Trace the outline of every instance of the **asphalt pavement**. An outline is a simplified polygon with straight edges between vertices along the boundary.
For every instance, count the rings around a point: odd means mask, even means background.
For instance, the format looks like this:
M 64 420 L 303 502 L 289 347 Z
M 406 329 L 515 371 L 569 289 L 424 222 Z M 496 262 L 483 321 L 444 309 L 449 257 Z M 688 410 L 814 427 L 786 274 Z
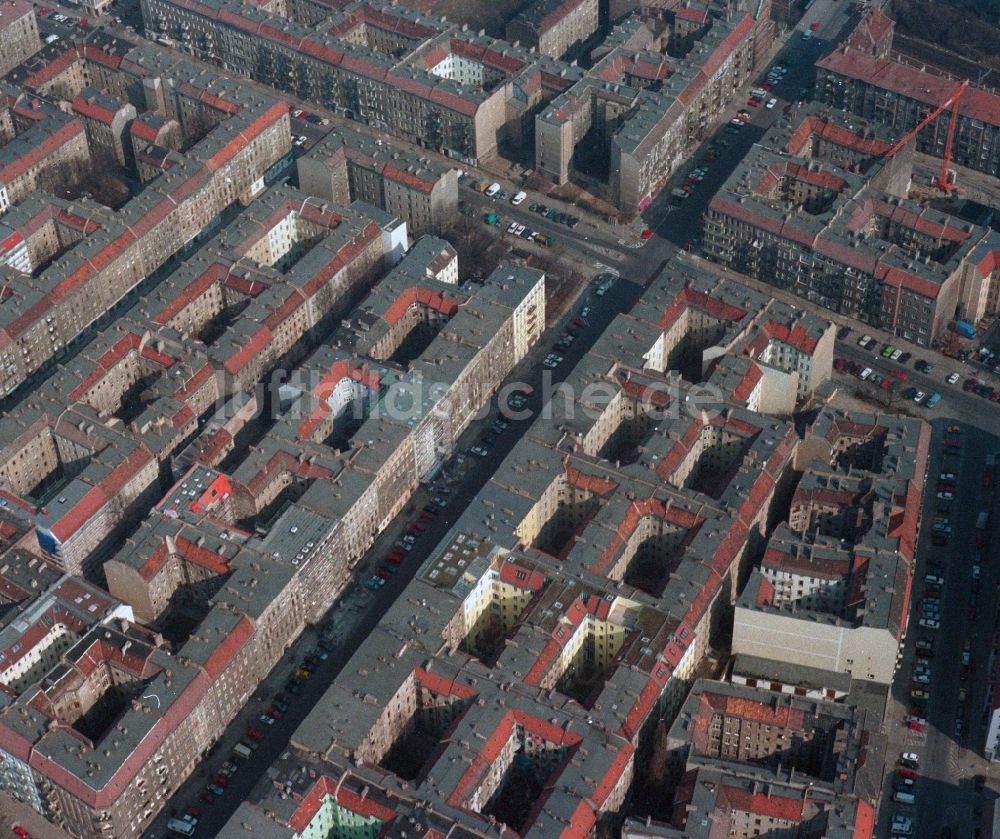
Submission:
M 889 744 L 878 835 L 887 837 L 892 816 L 898 813 L 913 817 L 915 839 L 938 839 L 943 836 L 972 839 L 987 799 L 996 796 L 990 789 L 1000 787 L 1000 773 L 980 756 L 985 735 L 983 712 L 987 698 L 987 677 L 997 614 L 998 548 L 995 540 L 985 545 L 977 573 L 975 531 L 979 513 L 988 510 L 993 522 L 1000 513 L 1000 501 L 992 479 L 988 488 L 982 485 L 987 455 L 1000 449 L 999 437 L 943 416 L 933 420 L 934 444 L 929 462 L 910 621 L 907 638 L 884 725 Z M 900 783 L 897 760 L 904 751 L 918 754 L 920 777 L 912 789 L 916 799 L 914 806 L 892 800 Z M 939 629 L 919 627 L 923 599 L 934 590 L 923 580 L 928 573 L 943 578 Z M 947 545 L 932 545 L 932 523 L 939 517 L 949 522 L 953 530 Z M 936 497 L 941 474 L 956 474 L 957 490 L 951 502 Z M 914 664 L 919 656 L 930 671 L 929 685 L 913 683 Z M 906 721 L 913 714 L 927 720 L 925 731 L 912 729 Z M 985 775 L 988 779 L 985 793 L 976 789 L 974 776 Z M 917 641 L 932 643 L 930 653 L 916 650 Z M 942 446 L 944 437 L 961 443 L 960 449 Z M 914 699 L 913 690 L 927 691 L 928 700 Z

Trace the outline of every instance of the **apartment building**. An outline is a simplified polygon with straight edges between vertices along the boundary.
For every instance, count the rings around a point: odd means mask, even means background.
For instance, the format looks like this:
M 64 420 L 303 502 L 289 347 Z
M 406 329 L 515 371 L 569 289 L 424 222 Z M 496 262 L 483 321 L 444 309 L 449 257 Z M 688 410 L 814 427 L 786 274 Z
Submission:
M 339 128 L 328 134 L 306 154 L 299 157 L 296 163 L 300 188 L 311 195 L 345 206 L 356 200 L 364 201 L 405 222 L 410 236 L 417 238 L 425 234 L 443 234 L 453 224 L 458 212 L 458 170 L 399 149 L 385 141 L 372 139 L 360 132 Z
M 973 265 L 984 266 L 983 246 L 992 240 L 986 230 L 884 190 L 904 188 L 909 178 L 908 167 L 895 160 L 883 163 L 883 140 L 860 136 L 848 128 L 849 116 L 805 115 L 797 126 L 779 125 L 753 150 L 711 201 L 705 220 L 705 249 L 707 257 L 835 310 L 927 347 L 962 309 L 963 299 L 977 298 L 993 282 L 973 273 Z
M 686 157 L 691 147 L 699 142 L 720 113 L 729 107 L 733 94 L 750 80 L 756 71 L 773 28 L 765 4 L 751 11 L 738 11 L 733 18 L 710 18 L 692 50 L 678 60 L 659 50 L 651 32 L 635 19 L 626 20 L 609 35 L 602 47 L 603 56 L 579 83 L 552 100 L 535 118 L 535 168 L 554 183 L 563 184 L 569 180 L 584 138 L 589 147 L 596 141 L 605 153 L 598 156 L 606 163 L 607 172 L 588 172 L 604 182 L 606 199 L 628 213 L 643 209 Z
M 81 235 L 35 278 L 10 280 L 11 294 L 0 303 L 0 393 L 8 394 L 45 365 L 64 355 L 67 346 L 85 329 L 214 223 L 223 209 L 239 201 L 247 201 L 263 189 L 263 172 L 291 149 L 286 106 L 151 50 L 133 48 L 124 55 L 111 56 L 90 45 L 69 47 L 49 63 L 32 69 L 23 82 L 36 88 L 59 88 L 72 100 L 87 87 L 79 65 L 89 63 L 121 88 L 134 84 L 147 93 L 152 107 L 177 120 L 194 142 L 182 161 L 164 172 L 115 213 L 94 205 L 78 213 Z M 15 109 L 15 117 L 46 112 L 47 108 Z M 109 73 L 104 61 L 114 64 L 117 73 Z M 165 86 L 164 79 L 185 79 Z
M 674 808 L 670 822 L 628 819 L 621 834 L 632 839 L 733 836 L 794 835 L 804 832 L 830 839 L 875 836 L 875 811 L 871 803 L 881 786 L 881 761 L 876 760 L 871 738 L 880 723 L 880 716 L 863 708 L 719 682 L 697 680 L 665 739 L 669 777 L 666 792 Z
M 247 831 L 316 831 L 369 814 L 373 831 L 406 817 L 411 792 L 440 802 L 441 831 L 459 835 L 502 827 L 526 837 L 586 836 L 600 825 L 618 825 L 625 792 L 651 745 L 651 728 L 658 718 L 672 718 L 749 570 L 749 546 L 767 541 L 776 498 L 790 490 L 798 437 L 789 423 L 747 410 L 725 393 L 711 410 L 682 411 L 691 384 L 670 370 L 680 362 L 696 381 L 714 374 L 723 356 L 756 366 L 744 350 L 777 314 L 762 296 L 727 287 L 678 263 L 668 267 L 630 314 L 616 318 L 474 499 L 292 739 L 293 751 L 273 768 L 276 777 L 301 792 L 301 799 L 282 805 L 269 782 L 242 805 L 226 828 L 238 837 Z M 353 371 L 348 387 L 338 387 L 337 406 L 369 399 L 385 386 L 385 373 L 371 365 Z M 329 786 L 347 770 L 368 792 L 369 810 Z M 830 325 L 804 317 L 795 328 L 823 342 Z M 396 352 L 399 338 L 371 327 L 379 355 Z M 326 436 L 334 424 L 321 414 L 308 428 Z M 537 697 L 552 697 L 542 718 Z M 306 759 L 312 772 L 294 770 Z M 423 304 L 446 310 L 445 301 Z
M 0 150 L 0 178 L 5 185 L 8 207 L 21 201 L 40 189 L 61 193 L 60 185 L 64 182 L 69 183 L 89 166 L 91 159 L 85 126 L 82 120 L 64 113 L 57 108 L 37 100 L 21 100 L 9 113 L 11 124 L 20 129 Z
M 38 30 L 34 5 L 26 0 L 9 0 L 0 6 L 0 67 L 0 75 L 4 75 L 40 50 L 42 45 Z
M 817 62 L 816 98 L 825 104 L 842 109 L 891 130 L 899 137 L 919 124 L 928 114 L 955 94 L 960 80 L 938 75 L 926 68 L 917 68 L 889 58 L 894 23 L 880 11 L 870 11 L 863 16 L 849 38 Z M 970 85 L 958 100 L 956 124 L 951 158 L 954 163 L 995 176 L 1000 174 L 1000 96 Z M 944 157 L 952 111 L 949 107 L 916 135 L 916 150 L 937 157 Z
M 520 140 L 530 120 L 530 109 L 544 98 L 569 86 L 580 71 L 565 73 L 559 63 L 496 39 L 475 34 L 385 0 L 372 0 L 353 10 L 335 13 L 322 32 L 311 26 L 237 3 L 149 0 L 142 7 L 148 32 L 162 37 L 202 59 L 224 65 L 228 71 L 250 77 L 314 101 L 338 113 L 468 163 L 495 153 L 499 142 Z
M 919 505 L 929 445 L 929 429 L 922 421 L 824 412 L 810 430 L 795 456 L 804 474 L 795 491 L 787 522 L 775 529 L 759 569 L 754 570 L 735 608 L 733 652 L 823 670 L 849 673 L 853 678 L 891 684 L 907 624 L 919 515 Z
M 123 167 L 126 163 L 126 149 L 128 145 L 128 130 L 136 115 L 136 108 L 129 103 L 122 103 L 112 96 L 90 87 L 83 90 L 72 103 L 73 112 L 80 116 L 85 126 L 92 159 L 96 161 L 116 162 Z
M 576 47 L 580 47 L 597 32 L 599 24 L 599 10 L 597 0 L 535 0 L 506 24 L 506 39 L 555 58 L 562 58 Z

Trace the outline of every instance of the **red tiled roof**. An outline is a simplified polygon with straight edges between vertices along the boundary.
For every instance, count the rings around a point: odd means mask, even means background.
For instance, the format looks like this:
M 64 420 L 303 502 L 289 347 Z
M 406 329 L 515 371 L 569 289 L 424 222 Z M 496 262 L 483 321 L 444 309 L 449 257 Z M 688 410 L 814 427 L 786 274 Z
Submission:
M 303 834 L 328 797 L 333 797 L 340 806 L 362 817 L 373 818 L 385 823 L 393 820 L 396 814 L 393 810 L 369 797 L 363 797 L 344 786 L 341 782 L 322 775 L 306 794 L 288 821 L 288 826 L 298 834 Z
M 271 331 L 261 324 L 260 329 L 252 336 L 250 340 L 225 361 L 224 365 L 229 372 L 236 373 L 242 370 L 253 360 L 262 354 L 266 347 L 270 345 L 273 339 Z
M 544 575 L 538 571 L 525 569 L 515 562 L 509 561 L 503 563 L 499 574 L 500 580 L 515 587 L 535 592 L 539 591 L 544 586 L 545 580 Z
M 219 474 L 205 490 L 198 499 L 190 504 L 190 508 L 193 512 L 198 513 L 210 510 L 215 504 L 233 495 L 233 488 L 228 476 Z
M 134 478 L 136 473 L 155 459 L 153 455 L 145 446 L 140 444 L 125 458 L 121 461 L 102 479 L 98 485 L 110 498 L 114 497 L 124 485 Z
M 382 172 L 383 176 L 426 194 L 430 194 L 433 190 L 437 182 L 436 179 L 429 180 L 420 177 L 412 173 L 394 166 L 390 164 L 386 164 Z
M 576 747 L 583 739 L 574 732 L 566 730 L 553 723 L 541 719 L 519 709 L 512 709 L 507 712 L 487 738 L 479 752 L 474 755 L 469 767 L 460 778 L 447 802 L 451 806 L 463 807 L 468 794 L 474 785 L 498 758 L 513 734 L 515 725 L 519 725 L 528 732 L 556 746 Z
M 676 17 L 683 20 L 700 23 L 705 23 L 708 19 L 708 9 L 683 6 L 675 10 Z
M 877 58 L 846 46 L 842 46 L 816 61 L 817 66 L 845 77 L 858 80 L 935 107 L 953 95 L 956 85 L 956 81 L 886 59 Z M 1000 126 L 1000 96 L 978 88 L 970 87 L 965 90 L 958 104 L 959 115 L 971 119 L 976 119 L 991 125 Z
M 92 119 L 107 125 L 111 124 L 118 112 L 105 107 L 96 97 L 85 97 L 81 95 L 76 98 L 72 104 L 73 111 L 88 119 Z
M 206 381 L 212 377 L 214 373 L 214 369 L 210 363 L 206 362 L 203 366 L 188 379 L 174 394 L 175 397 L 182 400 L 196 392 Z
M 335 362 L 311 393 L 320 402 L 300 425 L 297 432 L 300 439 L 308 439 L 330 410 L 327 400 L 341 381 L 350 378 L 362 384 L 375 393 L 381 389 L 381 379 L 378 374 L 371 372 L 367 363 L 362 364 L 343 359 Z
M 799 123 L 785 147 L 786 152 L 797 157 L 808 156 L 804 153 L 811 138 L 818 137 L 830 143 L 855 150 L 861 153 L 875 157 L 883 156 L 892 146 L 889 142 L 875 138 L 863 138 L 846 128 L 821 117 L 810 115 Z
M 163 126 L 155 126 L 141 119 L 132 120 L 130 132 L 133 136 L 150 143 L 156 143 L 160 132 Z
M 287 105 L 279 100 L 275 102 L 208 159 L 204 164 L 211 170 L 217 170 L 233 159 L 251 143 L 273 125 L 288 118 Z
M 438 673 L 417 666 L 414 671 L 415 680 L 423 687 L 440 696 L 453 696 L 460 699 L 467 700 L 475 697 L 479 694 L 470 687 L 453 679 L 448 679 Z
M 389 324 L 394 325 L 402 318 L 410 306 L 417 305 L 425 306 L 446 315 L 451 316 L 458 310 L 460 304 L 458 300 L 441 293 L 422 287 L 411 287 L 402 292 L 392 303 L 383 316 Z
M 31 169 L 45 159 L 54 154 L 66 144 L 86 133 L 83 124 L 79 119 L 73 119 L 65 120 L 56 130 L 52 132 L 40 143 L 24 154 L 12 159 L 10 163 L 0 169 L 0 182 L 9 184 L 21 177 Z
M 755 793 L 742 788 L 723 786 L 722 790 L 729 805 L 733 809 L 757 815 L 765 816 L 794 823 L 801 821 L 803 810 L 803 800 L 788 798 L 778 795 L 770 795 L 763 793 Z
M 744 402 L 749 399 L 757 385 L 764 376 L 758 364 L 749 364 L 743 377 L 733 392 L 732 396 L 735 401 Z
M 214 682 L 217 679 L 244 645 L 248 642 L 255 631 L 254 624 L 246 615 L 242 615 L 239 621 L 220 643 L 214 649 L 204 664 L 204 670 Z
M 772 339 L 778 341 L 796 349 L 808 355 L 812 355 L 816 349 L 818 341 L 810 336 L 806 330 L 800 325 L 796 324 L 790 327 L 788 325 L 769 320 L 763 324 L 763 331 Z
M 60 543 L 64 543 L 71 538 L 92 518 L 107 504 L 108 496 L 98 487 L 93 487 L 75 504 L 62 515 L 51 527 L 52 534 Z
M 875 810 L 868 802 L 861 800 L 857 801 L 852 839 L 871 839 L 874 835 L 876 816 Z

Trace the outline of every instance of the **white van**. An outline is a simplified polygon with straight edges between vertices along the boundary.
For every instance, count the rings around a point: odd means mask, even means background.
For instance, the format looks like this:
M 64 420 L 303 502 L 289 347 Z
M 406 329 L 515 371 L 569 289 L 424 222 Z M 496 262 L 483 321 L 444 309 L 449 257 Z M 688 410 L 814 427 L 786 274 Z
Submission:
M 169 831 L 182 836 L 192 836 L 195 830 L 196 820 L 171 818 L 168 822 L 167 827 Z
M 240 743 L 233 748 L 233 753 L 238 756 L 244 759 L 249 759 L 252 755 L 251 749 L 244 744 Z
M 496 196 L 501 190 L 501 184 L 494 182 L 489 186 L 485 192 L 486 196 L 491 198 Z
M 511 200 L 512 205 L 516 206 L 521 204 L 527 197 L 526 192 L 520 190 Z
M 901 791 L 897 791 L 893 796 L 893 800 L 899 803 L 912 804 L 915 802 L 915 796 L 911 793 Z

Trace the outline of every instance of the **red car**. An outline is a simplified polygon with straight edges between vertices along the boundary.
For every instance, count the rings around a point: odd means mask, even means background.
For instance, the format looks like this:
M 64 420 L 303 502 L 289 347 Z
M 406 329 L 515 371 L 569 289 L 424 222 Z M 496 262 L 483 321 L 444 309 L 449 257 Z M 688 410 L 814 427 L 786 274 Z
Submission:
M 645 241 L 649 239 L 653 236 L 653 229 L 647 228 L 642 231 L 641 235 L 641 239 Z
M 222 775 L 217 774 L 212 777 L 212 782 L 219 786 L 224 788 L 228 786 L 229 779 Z
M 768 91 L 772 90 L 773 86 L 773 84 L 769 82 L 760 85 L 761 89 Z
M 899 771 L 900 776 L 906 779 L 912 780 L 916 781 L 919 777 L 917 772 L 911 769 L 905 768 L 900 768 Z
M 810 30 L 814 32 L 819 30 L 820 28 L 820 23 L 819 21 L 815 21 L 809 26 Z
M 31 835 L 28 830 L 23 827 L 19 825 L 14 825 L 12 828 L 13 833 L 17 836 L 23 839 L 31 839 Z
M 985 468 L 982 477 L 982 488 L 987 489 L 991 486 L 992 474 L 990 468 Z
M 387 570 L 383 569 L 379 569 L 374 574 L 382 579 L 387 580 L 392 576 Z
M 894 369 L 890 371 L 890 375 L 891 375 L 902 381 L 908 381 L 908 375 L 905 371 L 898 369 Z
M 895 381 L 891 377 L 887 377 L 883 379 L 883 380 L 880 386 L 883 390 L 889 391 L 888 390 L 895 386 Z
M 190 807 L 186 810 L 186 814 L 196 819 L 200 819 L 202 816 L 202 812 L 201 808 L 197 807 Z
M 267 714 L 271 717 L 276 720 L 280 720 L 284 717 L 284 713 L 272 706 L 268 709 Z
M 758 100 L 752 99 L 747 100 L 747 105 L 751 107 L 755 108 L 759 107 L 760 102 Z
M 250 726 L 247 730 L 247 736 L 251 739 L 255 741 L 260 742 L 264 740 L 264 734 L 260 731 Z
M 203 790 L 199 797 L 200 801 L 207 803 L 211 803 L 215 801 L 215 796 L 210 792 L 206 789 L 207 790 Z
M 910 718 L 908 721 L 908 728 L 918 732 L 924 732 L 926 729 L 926 721 L 920 718 Z

